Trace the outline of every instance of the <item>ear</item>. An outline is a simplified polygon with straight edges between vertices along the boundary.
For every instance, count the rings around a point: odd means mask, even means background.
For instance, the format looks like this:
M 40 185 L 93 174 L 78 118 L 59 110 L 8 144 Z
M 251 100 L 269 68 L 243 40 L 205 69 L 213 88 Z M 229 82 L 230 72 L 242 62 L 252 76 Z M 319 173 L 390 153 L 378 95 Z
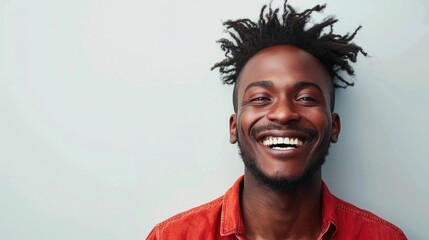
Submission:
M 230 126 L 230 130 L 229 128 L 230 134 L 230 142 L 231 144 L 235 144 L 237 140 L 236 131 L 236 114 L 232 114 L 230 118 L 229 124 Z
M 336 143 L 338 140 L 338 138 L 340 133 L 341 127 L 340 118 L 338 114 L 336 113 L 332 113 L 332 127 L 330 140 L 332 143 Z

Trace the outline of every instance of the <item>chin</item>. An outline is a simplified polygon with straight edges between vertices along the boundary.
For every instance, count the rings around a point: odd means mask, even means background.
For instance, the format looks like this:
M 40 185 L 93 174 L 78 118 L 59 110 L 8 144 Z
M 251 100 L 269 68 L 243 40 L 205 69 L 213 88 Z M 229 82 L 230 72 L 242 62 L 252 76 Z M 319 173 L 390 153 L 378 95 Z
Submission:
M 324 158 L 323 160 L 316 162 L 308 167 L 302 174 L 298 175 L 289 175 L 281 176 L 277 175 L 273 176 L 270 176 L 257 166 L 254 161 L 244 161 L 245 165 L 248 170 L 255 178 L 260 183 L 264 186 L 273 191 L 289 193 L 287 192 L 295 192 L 305 188 L 305 187 L 315 179 L 315 177 L 319 175 L 321 167 L 324 161 Z
M 326 154 L 324 154 L 319 158 L 309 162 L 311 163 L 303 170 L 298 172 L 289 173 L 285 172 L 284 174 L 280 175 L 278 170 L 273 174 L 269 174 L 262 169 L 257 162 L 254 156 L 249 155 L 241 149 L 240 143 L 238 141 L 238 145 L 242 159 L 248 172 L 254 176 L 256 180 L 264 186 L 273 191 L 286 193 L 295 192 L 303 189 L 310 183 L 318 176 L 320 176 L 320 172 L 321 168 L 325 161 L 326 157 L 328 153 L 328 149 L 326 150 Z

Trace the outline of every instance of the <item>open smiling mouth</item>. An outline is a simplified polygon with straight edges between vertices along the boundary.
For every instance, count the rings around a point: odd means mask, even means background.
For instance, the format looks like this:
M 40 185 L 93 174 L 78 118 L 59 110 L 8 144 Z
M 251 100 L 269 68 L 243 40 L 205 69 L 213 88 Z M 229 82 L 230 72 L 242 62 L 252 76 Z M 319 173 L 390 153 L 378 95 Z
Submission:
M 279 137 L 275 137 L 269 136 L 262 139 L 262 144 L 272 149 L 279 150 L 285 150 L 296 149 L 302 146 L 305 142 L 305 140 L 299 138 Z

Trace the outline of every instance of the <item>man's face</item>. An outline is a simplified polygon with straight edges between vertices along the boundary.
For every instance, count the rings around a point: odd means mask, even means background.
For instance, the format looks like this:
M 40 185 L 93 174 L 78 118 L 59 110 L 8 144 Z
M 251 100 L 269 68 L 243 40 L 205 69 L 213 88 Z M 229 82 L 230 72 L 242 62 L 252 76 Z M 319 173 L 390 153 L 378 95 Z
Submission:
M 233 143 L 238 140 L 242 157 L 248 171 L 261 181 L 271 185 L 270 181 L 287 183 L 304 181 L 303 178 L 309 178 L 319 171 L 328 152 L 330 142 L 336 142 L 340 129 L 340 123 L 338 115 L 331 112 L 330 106 L 332 86 L 330 76 L 321 63 L 313 56 L 305 51 L 290 45 L 283 45 L 265 49 L 259 52 L 248 61 L 242 70 L 237 85 L 238 106 L 236 115 L 231 116 L 230 123 L 230 141 Z

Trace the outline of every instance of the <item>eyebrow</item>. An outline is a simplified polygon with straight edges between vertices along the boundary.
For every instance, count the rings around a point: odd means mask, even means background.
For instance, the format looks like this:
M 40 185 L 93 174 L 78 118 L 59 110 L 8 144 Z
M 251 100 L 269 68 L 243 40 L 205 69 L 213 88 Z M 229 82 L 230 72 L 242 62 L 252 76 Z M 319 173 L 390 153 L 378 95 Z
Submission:
M 268 81 L 264 80 L 265 81 L 259 81 L 250 83 L 245 89 L 244 92 L 245 92 L 249 89 L 253 87 L 272 87 L 273 85 L 272 81 Z
M 245 91 L 253 87 L 272 87 L 273 85 L 272 81 L 269 81 L 265 80 L 263 81 L 259 81 L 250 83 L 245 89 Z M 295 88 L 316 87 L 320 92 L 323 92 L 320 86 L 315 83 L 311 82 L 299 82 L 294 85 Z
M 313 87 L 317 88 L 319 91 L 323 93 L 322 89 L 321 88 L 318 84 L 311 82 L 299 82 L 295 84 L 294 87 L 297 88 Z

